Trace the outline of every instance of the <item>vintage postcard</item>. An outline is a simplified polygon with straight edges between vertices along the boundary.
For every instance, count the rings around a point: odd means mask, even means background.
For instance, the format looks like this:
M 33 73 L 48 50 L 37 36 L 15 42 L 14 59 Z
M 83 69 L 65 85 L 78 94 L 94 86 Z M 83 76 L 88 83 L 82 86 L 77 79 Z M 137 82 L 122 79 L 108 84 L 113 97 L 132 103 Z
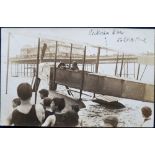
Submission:
M 1 91 L 0 114 L 0 125 L 8 127 L 76 127 L 80 128 L 89 127 L 114 127 L 154 127 L 154 65 L 155 43 L 155 28 L 107 28 L 101 27 L 95 28 L 91 27 L 85 28 L 80 27 L 57 28 L 1 28 Z

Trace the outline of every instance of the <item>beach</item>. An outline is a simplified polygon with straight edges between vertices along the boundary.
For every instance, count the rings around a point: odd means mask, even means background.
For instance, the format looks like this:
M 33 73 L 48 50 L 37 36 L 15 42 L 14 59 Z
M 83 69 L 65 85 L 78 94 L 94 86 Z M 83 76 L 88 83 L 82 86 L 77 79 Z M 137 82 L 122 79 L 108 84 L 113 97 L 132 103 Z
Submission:
M 122 109 L 108 109 L 103 106 L 99 105 L 98 103 L 92 102 L 91 97 L 84 95 L 82 95 L 82 97 L 83 101 L 86 106 L 85 108 L 80 109 L 79 114 L 80 119 L 82 122 L 82 126 L 85 127 L 102 127 L 104 126 L 103 119 L 107 116 L 112 115 L 117 116 L 119 120 L 118 127 L 141 127 L 143 120 L 143 118 L 141 112 L 141 108 L 144 106 L 148 106 L 152 109 L 152 113 L 154 114 L 154 103 L 145 102 L 134 100 L 119 98 L 119 102 L 126 106 Z M 22 76 L 16 77 L 12 77 L 9 73 L 8 86 L 8 94 L 6 94 L 6 87 L 5 89 L 6 83 L 6 72 L 5 65 L 2 65 L 1 72 L 2 70 L 1 79 L 1 125 L 3 125 L 6 118 L 11 111 L 12 110 L 12 106 L 11 102 L 13 98 L 17 97 L 16 89 L 19 84 L 23 82 L 26 82 L 31 83 L 32 81 L 32 77 L 26 77 Z M 154 80 L 153 73 L 154 66 L 149 66 L 144 75 L 142 79 L 142 81 L 153 84 Z M 109 75 L 113 75 L 114 71 L 115 65 L 109 64 L 103 64 L 99 66 L 99 73 L 105 73 Z M 45 88 L 48 89 L 48 84 L 49 80 L 44 77 L 43 77 L 40 84 L 39 89 Z M 57 91 L 63 94 L 67 94 L 67 92 L 64 86 L 59 85 Z M 73 92 L 74 97 L 76 98 L 80 97 L 78 93 Z M 39 104 L 40 100 L 39 94 L 37 94 L 37 104 L 38 102 Z M 129 71 L 132 72 L 132 69 L 133 65 L 129 65 Z M 34 94 L 33 92 L 32 100 L 32 104 L 34 104 Z M 92 96 L 93 96 L 93 94 L 88 92 L 84 92 Z M 154 116 L 152 115 L 152 127 L 153 125 L 153 121 Z M 141 75 L 143 71 L 142 69 L 140 75 Z M 142 66 L 143 68 L 146 66 Z

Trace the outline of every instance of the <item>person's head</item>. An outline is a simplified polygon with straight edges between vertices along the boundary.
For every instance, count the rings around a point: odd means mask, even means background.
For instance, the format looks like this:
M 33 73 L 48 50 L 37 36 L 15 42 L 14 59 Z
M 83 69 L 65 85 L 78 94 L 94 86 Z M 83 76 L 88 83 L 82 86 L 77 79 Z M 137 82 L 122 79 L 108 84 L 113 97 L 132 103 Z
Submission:
M 144 106 L 141 110 L 143 117 L 148 118 L 152 115 L 152 111 L 150 107 L 145 106 L 145 108 Z
M 60 62 L 58 66 L 58 68 L 65 67 L 65 63 L 64 62 Z
M 118 121 L 117 117 L 113 116 L 106 116 L 108 117 L 104 118 L 104 127 L 117 127 L 118 123 Z
M 55 105 L 56 111 L 57 111 L 61 112 L 65 107 L 65 102 L 64 98 L 53 98 L 53 101 Z
M 24 101 L 25 100 L 27 100 L 31 98 L 32 96 L 32 88 L 30 84 L 28 83 L 23 83 L 19 84 L 19 86 L 17 88 L 17 93 L 19 98 Z
M 77 113 L 73 111 L 67 111 L 64 115 L 64 120 L 63 121 L 65 125 L 65 126 L 70 127 L 75 127 L 78 123 L 78 121 L 79 117 Z
M 77 105 L 73 105 L 71 106 L 73 111 L 76 111 L 74 112 L 78 113 L 80 109 L 79 110 L 79 105 L 75 104 Z
M 65 63 L 63 62 L 61 62 L 61 66 L 65 66 Z
M 74 68 L 75 67 L 77 66 L 77 62 L 75 61 L 74 60 L 72 64 Z
M 48 97 L 49 93 L 50 92 L 46 89 L 42 89 L 38 92 L 40 93 L 40 98 L 43 99 L 47 97 Z
M 20 98 L 14 98 L 12 101 L 12 107 L 15 108 L 21 104 L 21 102 Z
M 45 107 L 50 107 L 51 103 L 52 103 L 52 99 L 48 97 L 46 97 L 45 99 L 44 97 L 43 104 Z

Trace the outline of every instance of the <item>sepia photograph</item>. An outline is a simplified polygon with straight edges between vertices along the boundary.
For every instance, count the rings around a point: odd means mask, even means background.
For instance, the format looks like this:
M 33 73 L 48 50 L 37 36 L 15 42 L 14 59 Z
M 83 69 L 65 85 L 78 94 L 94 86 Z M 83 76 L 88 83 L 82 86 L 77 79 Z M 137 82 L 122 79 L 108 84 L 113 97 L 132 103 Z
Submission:
M 145 128 L 154 127 L 154 66 L 155 44 L 155 28 L 144 28 L 130 27 L 126 28 L 112 27 L 60 27 L 20 28 L 7 28 L 3 27 L 1 30 L 1 85 L 0 118 L 0 126 L 9 127 L 40 127 L 63 128 L 126 128 L 130 127 L 137 128 Z

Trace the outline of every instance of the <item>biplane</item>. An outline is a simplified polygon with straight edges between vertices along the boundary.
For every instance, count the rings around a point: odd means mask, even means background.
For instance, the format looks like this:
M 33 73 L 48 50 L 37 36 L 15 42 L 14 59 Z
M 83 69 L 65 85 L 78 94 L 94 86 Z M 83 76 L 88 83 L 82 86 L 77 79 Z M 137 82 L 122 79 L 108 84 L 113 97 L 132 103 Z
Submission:
M 130 79 L 126 77 L 122 77 L 123 64 L 126 63 L 138 62 L 139 59 L 133 55 L 129 55 L 127 56 L 123 54 L 121 58 L 115 54 L 116 55 L 105 56 L 105 51 L 112 52 L 117 52 L 114 50 L 106 47 L 87 44 L 77 44 L 59 41 L 52 40 L 42 40 L 41 43 L 39 38 L 38 45 L 38 52 L 36 53 L 29 52 L 26 57 L 19 58 L 15 60 L 16 59 L 11 59 L 12 62 L 21 62 L 23 61 L 32 63 L 37 64 L 36 69 L 36 74 L 35 72 L 36 79 L 40 79 L 41 76 L 47 77 L 49 81 L 49 90 L 54 91 L 57 89 L 57 85 L 63 85 L 65 86 L 69 96 L 73 98 L 73 94 L 72 93 L 73 89 L 79 90 L 79 100 L 83 99 L 82 98 L 83 91 L 89 92 L 93 93 L 95 98 L 95 94 L 100 94 L 104 96 L 107 102 L 112 103 L 112 101 L 117 101 L 111 98 L 114 97 L 130 99 L 148 102 L 154 102 L 154 85 L 142 82 L 138 79 L 140 66 L 139 64 L 137 78 L 135 79 Z M 98 72 L 100 63 L 108 63 L 108 62 L 116 64 L 114 75 L 108 75 L 102 74 Z M 75 61 L 80 65 L 80 70 L 76 71 L 70 69 L 73 61 Z M 58 68 L 58 63 L 62 62 L 66 64 L 66 68 L 62 69 Z M 92 68 L 93 63 L 93 69 L 89 70 L 88 67 L 89 63 Z M 118 65 L 120 63 L 121 67 L 119 72 L 118 70 Z M 35 58 L 37 54 L 37 59 Z M 110 96 L 112 97 L 105 97 Z M 154 62 L 151 63 L 154 64 Z

